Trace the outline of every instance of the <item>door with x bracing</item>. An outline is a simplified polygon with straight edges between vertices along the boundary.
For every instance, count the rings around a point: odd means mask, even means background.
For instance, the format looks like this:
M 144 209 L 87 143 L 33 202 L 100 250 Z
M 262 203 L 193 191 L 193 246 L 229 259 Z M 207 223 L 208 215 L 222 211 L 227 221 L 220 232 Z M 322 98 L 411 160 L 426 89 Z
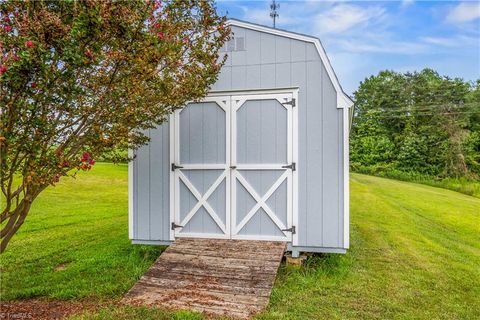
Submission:
M 293 224 L 294 216 L 294 178 L 296 166 L 294 154 L 294 119 L 293 115 L 295 104 L 293 93 L 273 93 L 267 94 L 232 95 L 207 97 L 203 102 L 190 103 L 182 110 L 175 112 L 173 142 L 175 146 L 172 167 L 174 186 L 174 220 L 171 225 L 175 237 L 196 237 L 290 241 L 295 231 Z

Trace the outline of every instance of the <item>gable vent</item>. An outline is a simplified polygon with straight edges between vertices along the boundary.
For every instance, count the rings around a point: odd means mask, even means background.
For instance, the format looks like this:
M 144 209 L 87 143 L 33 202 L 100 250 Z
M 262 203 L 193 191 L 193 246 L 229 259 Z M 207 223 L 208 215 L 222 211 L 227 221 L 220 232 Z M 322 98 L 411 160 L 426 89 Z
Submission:
M 233 38 L 229 40 L 226 45 L 227 46 L 226 51 L 230 52 L 231 51 L 235 51 L 235 38 Z
M 244 51 L 245 49 L 245 41 L 244 37 L 237 37 L 239 38 L 235 38 L 236 42 L 236 46 L 235 47 L 236 51 Z
M 234 37 L 227 42 L 222 49 L 223 52 L 244 51 L 245 49 L 245 38 L 243 37 Z

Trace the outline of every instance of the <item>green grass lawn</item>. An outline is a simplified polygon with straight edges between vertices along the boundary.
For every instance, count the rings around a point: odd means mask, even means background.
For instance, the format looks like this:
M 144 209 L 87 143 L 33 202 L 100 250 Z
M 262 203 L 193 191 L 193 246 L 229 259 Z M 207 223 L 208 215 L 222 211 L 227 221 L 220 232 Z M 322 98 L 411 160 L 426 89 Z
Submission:
M 1 279 L 1 300 L 40 297 L 67 299 L 90 298 L 94 299 L 120 296 L 129 289 L 160 253 L 159 247 L 145 246 L 133 246 L 128 239 L 127 213 L 128 203 L 127 177 L 128 167 L 124 165 L 97 164 L 91 172 L 81 172 L 76 179 L 67 178 L 55 187 L 48 188 L 34 203 L 25 223 L 11 241 L 5 253 L 0 257 Z
M 356 168 L 357 172 L 360 173 L 393 179 L 403 181 L 423 184 L 436 187 L 452 190 L 479 198 L 480 198 L 480 180 L 476 179 L 472 177 L 468 178 L 467 177 L 455 178 L 452 177 L 442 178 L 430 176 L 418 173 L 408 172 L 403 172 L 399 170 L 391 169 L 379 170 L 378 167 L 373 166 L 371 167 L 364 167 Z
M 258 319 L 479 319 L 480 304 L 480 199 L 443 189 L 357 174 L 351 176 L 351 250 L 345 255 L 319 255 L 309 258 L 305 267 L 298 269 L 282 266 L 273 291 L 269 307 Z M 154 247 L 130 245 L 127 234 L 127 167 L 99 163 L 92 172 L 81 174 L 75 181 L 68 179 L 41 195 L 22 229 L 13 239 L 6 253 L 0 257 L 2 300 L 38 297 L 68 299 L 105 300 L 107 304 L 118 300 L 151 264 L 161 250 Z M 170 313 L 162 310 L 132 307 L 118 307 L 118 303 L 80 318 L 96 319 L 201 319 L 201 315 L 185 312 Z

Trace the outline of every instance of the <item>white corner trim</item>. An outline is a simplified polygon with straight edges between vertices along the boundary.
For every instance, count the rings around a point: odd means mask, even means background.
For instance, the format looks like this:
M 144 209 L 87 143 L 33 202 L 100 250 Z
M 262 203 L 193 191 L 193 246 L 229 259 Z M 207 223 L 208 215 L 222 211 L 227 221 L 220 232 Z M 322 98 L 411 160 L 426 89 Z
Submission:
M 343 180 L 344 202 L 344 223 L 343 232 L 344 236 L 343 241 L 343 247 L 348 250 L 349 246 L 350 221 L 349 216 L 349 199 L 350 195 L 349 190 L 349 114 L 350 108 L 344 108 L 343 111 L 343 170 L 343 174 L 344 182 Z
M 344 91 L 340 92 L 337 91 L 337 108 L 349 108 L 353 107 L 354 103 L 350 98 L 350 97 L 343 92 Z
M 276 35 L 298 40 L 313 43 L 317 50 L 324 65 L 328 75 L 337 93 L 337 108 L 349 108 L 353 105 L 353 101 L 345 94 L 336 76 L 332 66 L 320 41 L 318 38 L 278 29 L 272 28 L 238 20 L 230 19 L 225 23 L 229 26 L 235 26 L 257 31 Z
M 134 201 L 133 197 L 134 187 L 134 165 L 133 158 L 128 164 L 128 229 L 129 239 L 133 239 L 134 237 L 133 219 L 134 215 Z M 131 158 L 133 157 L 134 153 L 132 149 L 128 149 L 128 157 Z
M 175 205 L 176 201 L 175 186 L 175 173 L 170 169 L 170 165 L 175 162 L 175 131 L 175 111 L 169 115 L 168 125 L 169 127 L 169 159 L 170 163 L 168 164 L 169 172 L 169 217 L 169 240 L 174 242 L 175 238 L 174 230 L 170 227 L 172 222 L 175 222 Z
M 299 230 L 301 230 L 299 223 L 299 208 L 298 204 L 299 200 L 298 174 L 298 170 L 292 171 L 292 204 L 293 208 L 292 219 L 292 226 L 296 226 L 296 233 L 292 237 L 292 245 L 298 245 L 299 241 Z M 294 161 L 298 166 L 299 162 L 299 140 L 298 115 L 298 111 L 299 107 L 294 107 L 292 113 L 292 119 L 293 131 L 292 136 L 293 152 L 292 156 Z M 293 90 L 292 94 L 298 106 L 300 105 L 299 98 L 299 88 Z

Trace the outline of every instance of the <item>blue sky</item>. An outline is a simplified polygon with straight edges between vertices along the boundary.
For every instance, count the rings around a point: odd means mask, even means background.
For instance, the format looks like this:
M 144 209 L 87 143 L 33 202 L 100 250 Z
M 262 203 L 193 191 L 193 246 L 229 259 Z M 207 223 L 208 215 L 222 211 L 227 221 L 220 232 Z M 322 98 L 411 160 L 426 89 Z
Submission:
M 279 28 L 317 36 L 321 39 L 344 90 L 349 94 L 353 93 L 363 79 L 382 70 L 388 69 L 402 72 L 420 70 L 427 67 L 437 70 L 440 74 L 472 80 L 480 79 L 480 1 L 416 1 L 412 0 L 394 1 L 280 1 L 279 18 L 276 23 Z M 217 0 L 218 13 L 225 14 L 228 10 L 228 16 L 265 25 L 272 26 L 272 21 L 269 15 L 269 1 L 251 1 Z

